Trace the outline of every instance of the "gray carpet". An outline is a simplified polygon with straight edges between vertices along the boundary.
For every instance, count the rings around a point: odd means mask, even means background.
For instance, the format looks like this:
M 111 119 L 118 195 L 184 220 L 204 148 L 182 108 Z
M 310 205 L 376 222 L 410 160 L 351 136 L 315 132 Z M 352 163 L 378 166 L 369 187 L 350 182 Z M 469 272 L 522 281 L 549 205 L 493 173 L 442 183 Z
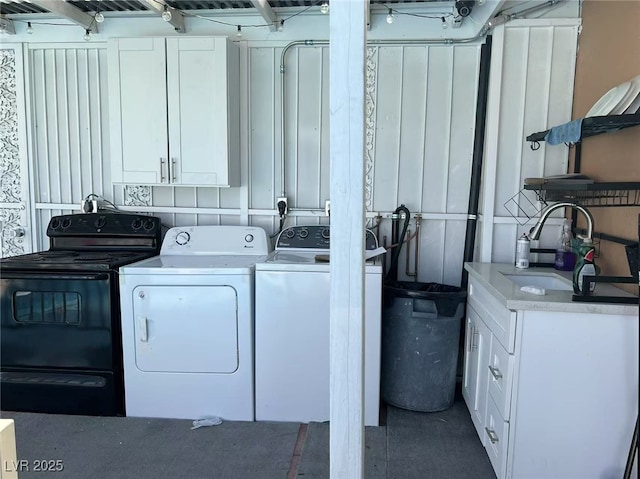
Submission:
M 3 412 L 3 418 L 13 418 L 15 422 L 18 459 L 34 464 L 34 460 L 61 460 L 65 468 L 60 472 L 20 472 L 19 479 L 134 479 L 204 479 L 208 478 L 233 479 L 263 478 L 267 479 L 286 478 L 299 427 L 296 423 L 269 423 L 225 422 L 221 425 L 190 430 L 191 421 L 183 420 L 74 416 Z
M 419 479 L 496 479 L 488 457 L 478 437 L 464 402 L 459 400 L 448 410 L 435 413 L 418 413 L 387 406 L 387 462 L 388 478 Z
M 191 421 L 180 420 L 129 418 L 111 418 L 4 412 L 1 416 L 15 420 L 18 459 L 33 465 L 35 460 L 61 460 L 64 466 L 63 472 L 49 473 L 22 470 L 19 479 L 209 479 L 283 479 L 294 477 L 309 479 L 325 479 L 329 477 L 329 423 L 312 423 L 308 425 L 301 452 L 295 448 L 300 425 L 296 423 L 240 422 L 225 422 L 221 425 L 190 430 Z M 365 429 L 365 478 L 373 479 L 496 479 L 488 458 L 478 438 L 464 402 L 458 399 L 449 410 L 436 413 L 418 413 L 387 406 L 385 426 Z

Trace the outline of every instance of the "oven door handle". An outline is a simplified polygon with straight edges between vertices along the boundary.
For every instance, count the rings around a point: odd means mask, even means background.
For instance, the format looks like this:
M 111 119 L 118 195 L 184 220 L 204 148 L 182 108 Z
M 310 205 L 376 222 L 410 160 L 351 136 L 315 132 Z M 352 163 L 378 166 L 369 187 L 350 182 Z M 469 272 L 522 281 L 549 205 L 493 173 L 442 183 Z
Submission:
M 68 273 L 56 274 L 46 273 L 42 274 L 38 273 L 10 273 L 4 272 L 2 276 L 5 279 L 24 279 L 47 280 L 92 280 L 94 281 L 109 280 L 109 273 L 90 273 L 78 274 Z

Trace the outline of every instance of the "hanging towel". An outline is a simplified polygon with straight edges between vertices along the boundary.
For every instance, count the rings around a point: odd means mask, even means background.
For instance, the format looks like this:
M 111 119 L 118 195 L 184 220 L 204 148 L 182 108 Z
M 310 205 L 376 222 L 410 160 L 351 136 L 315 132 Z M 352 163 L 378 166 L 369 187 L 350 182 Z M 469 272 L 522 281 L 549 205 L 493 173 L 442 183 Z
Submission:
M 551 145 L 555 145 L 563 143 L 575 143 L 581 140 L 582 119 L 579 119 L 551 128 L 545 136 L 545 141 Z

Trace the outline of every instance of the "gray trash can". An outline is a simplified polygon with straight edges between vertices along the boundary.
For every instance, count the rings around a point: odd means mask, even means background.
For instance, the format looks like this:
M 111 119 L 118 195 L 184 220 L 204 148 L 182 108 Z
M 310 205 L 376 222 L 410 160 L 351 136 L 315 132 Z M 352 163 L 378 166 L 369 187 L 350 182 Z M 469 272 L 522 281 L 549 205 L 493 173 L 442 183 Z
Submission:
M 397 281 L 384 286 L 384 294 L 382 320 L 382 346 L 381 383 L 382 397 L 388 404 L 413 411 L 432 412 L 448 409 L 454 402 L 461 322 L 464 312 L 466 292 L 458 287 L 441 284 Z

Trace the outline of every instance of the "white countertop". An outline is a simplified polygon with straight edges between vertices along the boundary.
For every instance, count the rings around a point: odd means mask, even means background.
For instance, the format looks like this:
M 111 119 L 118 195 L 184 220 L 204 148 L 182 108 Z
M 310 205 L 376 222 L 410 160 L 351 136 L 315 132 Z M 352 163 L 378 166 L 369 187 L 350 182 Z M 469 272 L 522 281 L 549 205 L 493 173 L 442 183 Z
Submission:
M 631 315 L 638 317 L 638 304 L 603 303 L 595 302 L 580 302 L 572 301 L 573 291 L 546 290 L 546 295 L 539 295 L 523 292 L 518 285 L 506 278 L 503 274 L 528 274 L 553 273 L 566 278 L 571 282 L 572 272 L 558 271 L 552 268 L 534 267 L 527 269 L 519 269 L 510 264 L 496 263 L 479 263 L 473 262 L 464 264 L 465 269 L 469 272 L 469 276 L 480 282 L 490 293 L 509 309 L 514 310 L 527 310 L 584 313 Z M 595 290 L 594 295 L 619 296 L 633 297 L 631 294 L 610 284 L 598 283 Z

